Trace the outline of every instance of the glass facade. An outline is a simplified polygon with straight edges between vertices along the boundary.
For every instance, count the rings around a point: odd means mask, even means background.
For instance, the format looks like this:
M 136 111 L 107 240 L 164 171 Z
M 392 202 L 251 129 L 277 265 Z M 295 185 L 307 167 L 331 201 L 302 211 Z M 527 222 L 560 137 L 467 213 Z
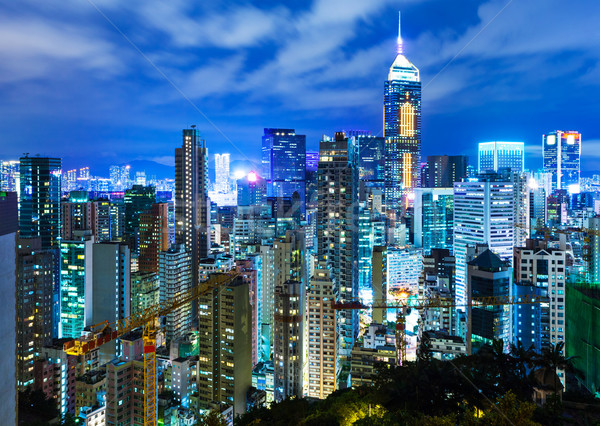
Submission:
M 60 338 L 79 338 L 86 324 L 86 316 L 91 320 L 91 315 L 86 315 L 86 308 L 91 311 L 92 301 L 91 255 L 92 241 L 61 241 L 60 247 Z
M 454 209 L 454 193 L 452 188 L 416 188 L 414 206 L 415 211 L 414 218 L 414 230 L 415 246 L 423 248 L 424 254 L 429 255 L 432 249 L 436 248 L 449 249 L 452 253 L 453 245 Z
M 490 172 L 488 171 L 498 172 L 503 169 L 510 169 L 514 172 L 524 172 L 524 142 L 504 142 L 495 141 L 479 143 L 478 159 L 479 157 L 478 168 L 479 172 Z
M 401 38 L 399 33 L 398 44 L 398 53 L 389 71 L 388 79 L 384 85 L 384 135 L 386 139 L 385 162 L 385 202 L 388 207 L 398 207 L 402 202 L 402 195 L 418 186 L 420 179 L 420 172 L 419 165 L 421 149 L 421 86 L 419 70 L 402 54 Z
M 557 130 L 543 135 L 543 153 L 544 171 L 550 173 L 552 177 L 552 191 L 559 189 L 567 190 L 570 192 L 578 192 L 580 183 L 581 134 L 575 131 L 571 131 L 565 132 Z
M 292 197 L 294 192 L 299 192 L 302 208 L 304 208 L 306 187 L 305 177 L 306 173 L 306 136 L 296 134 L 294 129 L 283 129 L 265 128 L 262 140 L 262 156 L 263 176 L 267 182 L 267 197 Z
M 20 212 L 19 225 L 21 237 L 30 238 L 39 236 L 42 240 L 42 249 L 57 249 L 60 233 L 60 217 L 61 181 L 61 158 L 29 157 L 22 157 L 20 161 Z

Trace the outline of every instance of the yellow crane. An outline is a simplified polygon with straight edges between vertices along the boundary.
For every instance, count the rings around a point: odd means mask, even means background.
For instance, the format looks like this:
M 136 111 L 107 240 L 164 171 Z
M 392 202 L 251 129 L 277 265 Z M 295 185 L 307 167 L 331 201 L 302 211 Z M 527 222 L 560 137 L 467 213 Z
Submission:
M 405 322 L 405 316 L 411 308 L 419 310 L 431 308 L 452 308 L 463 307 L 470 309 L 474 307 L 536 304 L 549 302 L 548 298 L 524 296 L 489 296 L 471 298 L 466 304 L 459 304 L 455 303 L 454 299 L 434 297 L 430 298 L 410 300 L 410 303 L 401 301 L 395 302 L 376 302 L 370 305 L 365 305 L 358 301 L 340 302 L 332 302 L 332 308 L 336 310 L 359 309 L 385 309 L 398 310 L 396 328 L 396 345 L 398 354 L 397 358 L 399 363 L 406 361 L 406 345 Z
M 211 274 L 208 280 L 161 303 L 152 306 L 142 311 L 113 323 L 106 321 L 91 327 L 92 332 L 89 336 L 76 339 L 64 343 L 63 349 L 68 355 L 81 356 L 104 344 L 114 340 L 137 328 L 142 327 L 143 332 L 144 352 L 143 356 L 144 368 L 144 426 L 156 426 L 156 340 L 157 334 L 160 329 L 160 318 L 193 301 L 215 289 L 232 282 L 241 275 L 233 270 L 232 272 Z

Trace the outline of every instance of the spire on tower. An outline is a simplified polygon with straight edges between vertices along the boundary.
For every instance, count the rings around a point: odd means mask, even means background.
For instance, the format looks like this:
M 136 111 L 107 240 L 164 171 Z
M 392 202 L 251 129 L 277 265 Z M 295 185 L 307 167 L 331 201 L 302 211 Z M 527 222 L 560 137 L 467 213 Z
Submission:
M 397 52 L 398 54 L 402 54 L 403 52 L 402 46 L 401 27 L 401 11 L 399 11 L 398 20 L 398 29 L 397 48 Z

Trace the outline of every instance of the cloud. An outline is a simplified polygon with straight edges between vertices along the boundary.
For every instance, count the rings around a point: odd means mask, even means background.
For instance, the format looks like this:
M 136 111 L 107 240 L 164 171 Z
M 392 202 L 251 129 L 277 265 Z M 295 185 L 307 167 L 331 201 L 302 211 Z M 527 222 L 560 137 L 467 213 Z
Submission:
M 0 63 L 0 81 L 5 83 L 40 78 L 46 78 L 61 69 L 68 73 L 72 67 L 84 71 L 96 71 L 113 75 L 121 71 L 124 66 L 117 56 L 111 44 L 100 39 L 90 32 L 80 27 L 72 25 L 55 25 L 42 19 L 30 18 L 11 19 L 6 17 L 0 20 L 0 55 L 3 59 Z

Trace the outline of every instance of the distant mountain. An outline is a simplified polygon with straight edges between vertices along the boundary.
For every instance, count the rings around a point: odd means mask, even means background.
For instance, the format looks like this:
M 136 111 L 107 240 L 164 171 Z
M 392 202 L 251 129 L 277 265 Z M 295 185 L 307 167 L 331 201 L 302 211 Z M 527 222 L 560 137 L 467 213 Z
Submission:
M 145 171 L 147 178 L 153 175 L 158 179 L 174 179 L 175 175 L 175 170 L 173 166 L 168 166 L 154 161 L 148 160 L 134 160 L 126 163 L 118 164 L 121 166 L 129 165 L 131 168 L 130 175 L 133 180 L 135 177 L 135 173 L 139 171 Z

